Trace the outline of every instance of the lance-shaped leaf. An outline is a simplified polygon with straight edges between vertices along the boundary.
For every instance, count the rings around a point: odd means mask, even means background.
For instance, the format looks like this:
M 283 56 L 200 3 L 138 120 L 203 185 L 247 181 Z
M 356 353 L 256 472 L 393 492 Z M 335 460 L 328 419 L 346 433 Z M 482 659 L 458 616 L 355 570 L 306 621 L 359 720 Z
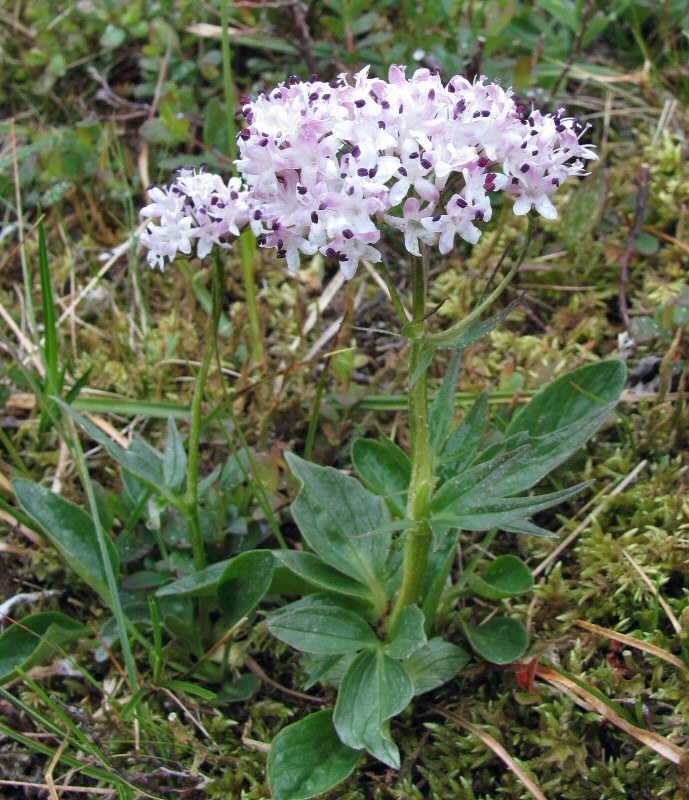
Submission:
M 418 695 L 437 688 L 452 679 L 470 661 L 470 655 L 462 648 L 438 637 L 430 640 L 403 662 L 403 667 L 412 679 L 414 686 L 414 694 Z
M 520 295 L 511 302 L 502 310 L 485 320 L 474 320 L 470 324 L 460 331 L 452 338 L 438 345 L 439 349 L 462 349 L 482 339 L 500 325 L 509 315 L 522 299 Z
M 443 515 L 452 516 L 485 503 L 494 497 L 496 489 L 500 484 L 501 479 L 513 464 L 521 459 L 526 455 L 528 448 L 523 447 L 500 455 L 477 465 L 447 481 L 443 484 L 433 497 L 432 506 L 433 516 Z
M 395 769 L 400 767 L 400 754 L 390 734 L 390 719 L 404 710 L 413 697 L 414 689 L 412 680 L 400 663 L 386 655 L 380 650 L 365 650 L 353 661 L 343 679 L 338 696 L 333 719 L 336 730 L 342 742 L 356 750 L 365 749 L 382 762 Z
M 267 620 L 268 629 L 275 637 L 297 649 L 305 652 L 319 654 L 342 654 L 356 652 L 366 647 L 375 647 L 379 641 L 369 624 L 354 612 L 337 606 L 320 605 L 316 606 L 302 600 L 289 605 L 270 615 Z
M 233 560 L 227 559 L 210 565 L 203 569 L 185 576 L 162 587 L 156 591 L 156 597 L 174 596 L 183 597 L 212 596 L 216 594 L 218 582 L 225 570 Z
M 487 420 L 488 412 L 488 392 L 482 392 L 477 398 L 463 420 L 452 432 L 446 441 L 439 462 L 439 470 L 442 478 L 447 478 L 459 474 L 473 461 Z
M 623 389 L 626 376 L 626 367 L 621 360 L 608 360 L 584 366 L 562 376 L 553 382 L 533 397 L 513 419 L 504 434 L 509 436 L 520 431 L 525 431 L 532 435 L 544 435 L 581 420 L 590 413 L 618 400 Z
M 176 491 L 180 489 L 186 476 L 187 468 L 187 456 L 178 430 L 175 422 L 173 418 L 169 416 L 167 428 L 167 439 L 162 461 L 163 475 L 165 483 L 171 490 Z
M 59 612 L 46 611 L 25 616 L 21 621 L 10 626 L 0 636 L 0 680 L 11 678 L 18 667 L 26 670 L 54 655 L 57 649 L 67 643 L 86 634 L 89 630 L 83 624 Z
M 455 390 L 461 358 L 461 351 L 452 355 L 448 368 L 441 385 L 429 409 L 429 423 L 431 450 L 435 457 L 441 451 L 444 446 L 454 419 L 455 407 Z
M 437 528 L 440 533 L 446 531 L 448 525 L 474 531 L 487 530 L 494 527 L 503 528 L 520 522 L 524 516 L 529 516 L 557 505 L 574 496 L 590 485 L 593 481 L 586 481 L 575 486 L 555 492 L 532 497 L 501 498 L 485 503 L 476 504 L 473 508 L 462 510 L 457 509 L 457 514 L 450 514 L 447 509 L 432 517 L 430 521 L 432 528 Z
M 305 800 L 325 792 L 338 784 L 351 774 L 361 759 L 361 752 L 342 743 L 333 725 L 333 711 L 326 710 L 314 713 L 284 728 L 273 740 L 268 761 L 268 777 L 273 800 Z
M 291 507 L 292 514 L 306 542 L 321 558 L 336 568 L 377 591 L 380 586 L 379 578 L 383 574 L 392 534 L 385 528 L 391 520 L 383 499 L 372 494 L 357 480 L 329 467 L 321 467 L 299 458 L 291 453 L 285 457 L 294 475 L 302 481 L 302 489 Z
M 94 522 L 90 515 L 78 506 L 38 484 L 24 479 L 18 479 L 13 482 L 13 488 L 20 503 L 25 510 L 39 525 L 45 536 L 60 554 L 67 564 L 110 605 L 111 600 L 105 568 L 102 559 Z M 106 539 L 106 545 L 115 576 L 119 574 L 119 562 L 115 546 L 110 539 Z

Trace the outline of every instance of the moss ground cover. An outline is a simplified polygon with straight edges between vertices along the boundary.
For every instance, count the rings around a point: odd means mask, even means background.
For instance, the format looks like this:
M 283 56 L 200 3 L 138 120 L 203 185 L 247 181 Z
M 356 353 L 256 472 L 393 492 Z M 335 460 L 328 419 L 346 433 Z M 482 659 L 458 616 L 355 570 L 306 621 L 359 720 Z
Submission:
M 135 236 L 147 183 L 163 181 L 178 162 L 226 167 L 230 157 L 232 99 L 292 75 L 332 77 L 370 62 L 379 74 L 393 61 L 496 77 L 550 110 L 563 106 L 591 124 L 600 159 L 589 179 L 559 196 L 560 218 L 537 232 L 513 290 L 526 293 L 522 305 L 486 340 L 465 350 L 457 403 L 460 418 L 483 388 L 491 391 L 490 418 L 503 429 L 526 397 L 567 370 L 613 355 L 627 359 L 630 376 L 622 402 L 593 442 L 570 458 L 547 483 L 546 492 L 594 478 L 590 492 L 535 520 L 561 537 L 556 542 L 501 533 L 490 545 L 491 557 L 518 552 L 536 574 L 534 593 L 501 602 L 531 631 L 532 648 L 517 666 L 469 665 L 453 682 L 423 697 L 393 725 L 404 759 L 399 773 L 372 760 L 331 795 L 338 798 L 519 798 L 532 796 L 524 783 L 462 719 L 505 747 L 547 798 L 682 798 L 689 791 L 685 767 L 650 749 L 536 667 L 552 663 L 615 702 L 617 718 L 684 748 L 688 730 L 686 671 L 662 658 L 576 625 L 579 620 L 634 637 L 686 662 L 688 521 L 687 492 L 686 325 L 688 318 L 687 13 L 683 3 L 406 3 L 329 3 L 231 6 L 224 68 L 220 8 L 183 3 L 81 4 L 65 9 L 46 1 L 1 11 L 3 57 L 0 134 L 2 374 L 0 601 L 12 621 L 40 611 L 65 612 L 87 627 L 88 634 L 50 630 L 60 652 L 31 662 L 5 683 L 0 698 L 0 796 L 47 797 L 78 798 L 83 787 L 107 797 L 269 797 L 265 769 L 267 745 L 286 723 L 333 704 L 326 688 L 303 689 L 308 665 L 269 635 L 260 609 L 254 624 L 215 633 L 216 649 L 203 648 L 180 622 L 174 637 L 153 625 L 146 601 L 164 581 L 189 573 L 188 525 L 180 509 L 160 508 L 91 437 L 82 439 L 95 507 L 127 570 L 121 587 L 129 619 L 130 665 L 107 612 L 108 584 L 76 578 L 19 507 L 9 480 L 32 479 L 89 508 L 72 434 L 47 397 L 57 394 L 125 443 L 134 433 L 161 449 L 175 439 L 166 421 L 171 414 L 185 436 L 211 305 L 212 267 L 178 261 L 163 274 L 149 272 Z M 309 450 L 317 463 L 346 466 L 353 439 L 382 432 L 406 444 L 403 340 L 375 333 L 394 325 L 375 274 L 366 273 L 337 293 L 337 270 L 318 255 L 293 278 L 259 250 L 254 263 L 264 358 L 256 358 L 240 255 L 236 249 L 226 264 L 217 350 L 204 400 L 201 475 L 221 474 L 203 498 L 203 529 L 215 565 L 274 537 L 276 527 L 292 546 L 299 538 L 286 508 L 298 489 L 284 469 L 284 452 Z M 498 209 L 477 248 L 453 251 L 432 283 L 440 317 L 466 314 L 475 306 L 504 248 L 523 234 L 526 225 Z M 484 533 L 462 539 L 462 564 L 485 554 Z M 459 635 L 468 611 L 461 603 L 445 610 L 444 628 Z M 437 390 L 446 365 L 440 362 L 429 377 Z M 169 447 L 168 476 L 174 481 L 174 448 Z M 176 614 L 159 602 L 166 626 Z

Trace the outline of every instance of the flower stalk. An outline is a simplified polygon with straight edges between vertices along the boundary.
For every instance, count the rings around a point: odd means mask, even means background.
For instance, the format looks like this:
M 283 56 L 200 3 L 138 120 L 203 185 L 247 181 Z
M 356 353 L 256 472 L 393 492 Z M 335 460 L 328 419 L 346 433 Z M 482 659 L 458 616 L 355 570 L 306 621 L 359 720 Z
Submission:
M 405 533 L 402 584 L 389 620 L 389 629 L 393 631 L 400 612 L 405 607 L 416 603 L 420 600 L 426 574 L 428 558 L 432 541 L 432 533 L 429 522 L 434 484 L 432 452 L 431 454 L 426 370 L 422 370 L 409 389 L 408 399 L 412 470 L 407 506 L 407 517 L 415 523 Z M 427 324 L 425 316 L 427 285 L 424 259 L 412 258 L 413 320 L 409 327 L 412 338 L 410 358 L 410 375 L 416 377 L 427 334 Z

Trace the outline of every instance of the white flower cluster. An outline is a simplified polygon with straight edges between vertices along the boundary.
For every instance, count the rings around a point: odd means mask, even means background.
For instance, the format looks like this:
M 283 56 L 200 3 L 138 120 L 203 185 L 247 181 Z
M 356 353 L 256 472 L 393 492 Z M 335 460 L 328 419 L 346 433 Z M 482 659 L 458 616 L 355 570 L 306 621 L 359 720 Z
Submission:
M 585 160 L 597 158 L 588 145 L 580 144 L 581 127 L 575 119 L 527 110 L 513 93 L 494 83 L 454 76 L 444 85 L 436 70 L 419 69 L 407 80 L 404 67 L 391 66 L 388 81 L 369 77 L 366 67 L 349 82 L 346 75 L 331 83 L 293 79 L 252 101 L 246 97 L 242 111 L 248 125 L 240 132 L 238 167 L 245 189 L 234 179 L 225 185 L 219 176 L 183 172 L 169 190 L 154 189 L 143 215 L 161 218 L 158 226 L 151 224 L 141 240 L 149 250 L 149 263 L 162 267 L 165 256 L 171 260 L 177 251 L 188 254 L 195 238 L 200 258 L 248 221 L 262 246 L 275 248 L 292 272 L 298 269 L 301 254 L 312 255 L 318 251 L 338 261 L 346 278 L 352 278 L 362 257 L 376 263 L 382 256 L 376 246 L 385 223 L 403 232 L 407 252 L 420 256 L 420 242 L 450 253 L 457 237 L 476 244 L 481 232 L 478 226 L 492 217 L 491 194 L 501 190 L 514 196 L 514 214 L 524 215 L 533 207 L 546 219 L 558 216 L 550 198 L 569 176 L 583 174 Z

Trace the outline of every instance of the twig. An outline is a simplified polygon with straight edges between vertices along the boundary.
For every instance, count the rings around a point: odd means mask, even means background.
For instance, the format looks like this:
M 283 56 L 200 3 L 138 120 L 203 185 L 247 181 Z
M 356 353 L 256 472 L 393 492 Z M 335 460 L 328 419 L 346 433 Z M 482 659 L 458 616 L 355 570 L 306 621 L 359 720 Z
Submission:
M 306 701 L 322 704 L 322 699 L 308 694 L 289 689 L 281 684 L 268 677 L 262 668 L 250 657 L 245 657 L 245 663 L 251 672 L 258 677 L 261 681 L 286 694 Z
M 682 626 L 677 618 L 672 611 L 670 607 L 660 594 L 657 589 L 642 569 L 628 552 L 624 548 L 620 548 L 621 553 L 629 562 L 649 588 L 652 593 L 656 598 L 668 617 L 676 633 L 681 636 L 683 631 Z
M 640 169 L 638 179 L 638 190 L 634 223 L 629 233 L 624 251 L 620 261 L 619 309 L 626 330 L 630 331 L 630 320 L 628 306 L 627 290 L 629 283 L 629 268 L 636 241 L 642 229 L 650 190 L 649 185 L 650 169 L 648 164 L 643 164 Z

